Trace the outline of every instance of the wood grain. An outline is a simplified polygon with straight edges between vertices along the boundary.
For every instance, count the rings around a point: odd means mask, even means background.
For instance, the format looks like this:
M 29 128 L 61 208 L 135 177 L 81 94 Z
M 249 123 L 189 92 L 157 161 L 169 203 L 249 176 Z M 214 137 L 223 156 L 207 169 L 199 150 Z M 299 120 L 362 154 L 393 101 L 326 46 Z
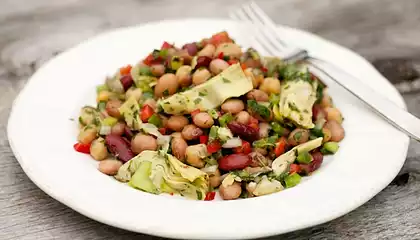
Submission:
M 235 0 L 231 1 L 161 0 L 123 0 L 119 1 L 105 0 L 63 0 L 59 1 L 41 0 L 1 0 L 0 5 L 0 239 L 158 239 L 154 237 L 129 232 L 98 223 L 79 214 L 51 198 L 34 185 L 23 172 L 14 157 L 8 144 L 6 132 L 6 124 L 12 102 L 31 74 L 46 60 L 69 47 L 101 32 L 118 27 L 171 18 L 194 17 L 225 17 L 229 7 L 244 1 Z M 414 72 L 419 68 L 420 50 L 420 1 L 416 0 L 320 0 L 316 1 L 298 0 L 288 0 L 276 1 L 258 1 L 279 23 L 308 30 L 353 49 L 375 63 L 404 94 L 409 110 L 420 115 L 419 81 L 416 74 L 392 74 L 404 68 Z M 397 182 L 401 185 L 392 184 L 370 201 L 354 211 L 336 220 L 315 227 L 281 236 L 282 239 L 420 239 L 420 179 L 420 147 L 418 143 L 411 142 L 407 160 L 402 172 L 409 173 L 408 183 L 404 184 L 404 178 Z M 248 225 L 256 220 L 249 220 Z

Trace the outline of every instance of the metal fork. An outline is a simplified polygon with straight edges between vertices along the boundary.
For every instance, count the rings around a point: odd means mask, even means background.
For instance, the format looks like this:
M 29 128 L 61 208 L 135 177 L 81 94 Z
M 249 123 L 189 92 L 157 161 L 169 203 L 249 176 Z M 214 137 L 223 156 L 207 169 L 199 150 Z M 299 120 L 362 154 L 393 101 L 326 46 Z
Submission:
M 304 60 L 310 68 L 316 70 L 324 75 L 344 88 L 367 105 L 391 124 L 414 139 L 420 142 L 420 119 L 401 108 L 391 101 L 379 94 L 359 80 L 342 70 L 332 64 L 317 58 L 310 56 L 306 50 L 288 46 L 283 42 L 275 24 L 255 2 L 251 1 L 250 3 L 242 5 L 229 13 L 230 17 L 235 20 L 248 23 L 253 25 L 254 34 L 250 36 L 254 39 L 254 43 L 258 51 L 274 56 L 278 56 L 286 62 L 294 62 Z

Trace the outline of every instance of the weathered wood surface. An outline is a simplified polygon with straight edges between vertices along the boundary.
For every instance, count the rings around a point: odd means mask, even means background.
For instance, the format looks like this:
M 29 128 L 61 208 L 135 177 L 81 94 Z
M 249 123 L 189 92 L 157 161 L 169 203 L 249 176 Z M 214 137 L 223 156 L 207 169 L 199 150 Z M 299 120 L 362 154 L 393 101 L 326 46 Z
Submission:
M 25 83 L 27 78 L 46 60 L 55 54 L 89 37 L 109 29 L 168 18 L 195 17 L 224 17 L 227 12 L 226 5 L 232 6 L 243 1 L 153 0 L 123 0 L 119 1 L 105 0 L 63 0 L 59 1 L 41 0 L 1 0 L 0 5 L 0 239 L 150 239 L 155 238 L 118 229 L 98 223 L 79 214 L 51 198 L 35 186 L 22 171 L 9 147 L 6 134 L 6 125 L 12 101 Z M 420 0 L 320 0 L 314 1 L 302 0 L 258 1 L 275 18 L 276 22 L 305 29 L 337 42 L 358 52 L 374 63 L 403 92 L 410 111 L 420 114 L 417 73 L 415 69 L 419 67 L 420 49 Z M 420 169 L 420 144 L 411 142 L 408 158 L 401 173 L 407 173 L 398 178 L 397 184 L 392 184 L 366 204 L 347 215 L 328 223 L 308 229 L 283 235 L 281 239 L 420 239 L 420 182 L 418 178 Z M 264 221 L 264 219 L 249 219 L 249 225 L 254 221 Z

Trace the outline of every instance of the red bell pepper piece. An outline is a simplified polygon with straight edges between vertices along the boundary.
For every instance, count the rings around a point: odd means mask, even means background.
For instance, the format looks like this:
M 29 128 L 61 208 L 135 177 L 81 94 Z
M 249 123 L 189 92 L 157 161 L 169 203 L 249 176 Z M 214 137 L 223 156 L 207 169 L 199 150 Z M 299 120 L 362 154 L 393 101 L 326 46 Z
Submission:
M 275 154 L 277 157 L 284 153 L 286 148 L 287 142 L 286 138 L 282 137 L 281 137 L 279 141 L 277 142 L 275 150 Z
M 206 135 L 203 135 L 199 136 L 200 145 L 201 144 L 207 144 L 208 142 L 209 137 Z
M 132 66 L 130 65 L 126 65 L 128 66 L 122 67 L 120 69 L 120 73 L 122 76 L 130 74 L 130 72 L 132 68 Z
M 191 112 L 191 116 L 193 117 L 197 114 L 201 112 L 200 109 L 197 109 Z
M 159 128 L 158 131 L 163 135 L 165 135 L 167 130 L 166 128 Z
M 248 154 L 252 152 L 251 146 L 249 142 L 242 140 L 242 145 L 239 147 L 234 148 L 233 151 L 236 153 L 241 153 Z
M 174 47 L 172 45 L 165 41 L 164 41 L 161 47 L 161 49 L 168 49 Z
M 208 192 L 206 195 L 205 199 L 203 200 L 205 201 L 209 201 L 214 200 L 215 196 L 216 193 L 214 192 Z
M 297 164 L 291 164 L 290 167 L 289 174 L 295 173 L 299 173 L 301 170 L 300 166 Z
M 223 60 L 224 58 L 224 53 L 222 52 L 220 52 L 217 57 L 218 58 Z
M 209 154 L 212 154 L 220 150 L 221 149 L 221 145 L 219 141 L 217 140 L 215 140 L 207 144 L 207 150 Z
M 73 144 L 75 145 L 73 146 L 76 151 L 79 152 L 87 154 L 90 154 L 90 148 L 91 144 L 75 143 L 77 144 Z
M 141 110 L 141 117 L 140 115 L 142 122 L 147 122 L 150 117 L 154 114 L 154 112 L 153 108 L 146 104 L 146 105 L 143 106 Z

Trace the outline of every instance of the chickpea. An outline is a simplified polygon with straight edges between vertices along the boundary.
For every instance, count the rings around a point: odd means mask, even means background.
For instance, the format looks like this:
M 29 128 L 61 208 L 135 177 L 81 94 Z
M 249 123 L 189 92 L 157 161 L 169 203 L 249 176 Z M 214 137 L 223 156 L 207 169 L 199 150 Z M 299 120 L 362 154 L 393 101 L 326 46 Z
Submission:
M 139 101 L 142 95 L 142 90 L 138 88 L 133 88 L 133 87 L 128 89 L 125 95 L 126 97 L 126 99 L 128 99 L 132 97 L 134 97 L 138 103 L 138 101 Z
M 155 64 L 157 65 L 152 65 L 150 68 L 152 75 L 156 77 L 159 77 L 165 74 L 165 66 L 162 64 Z
M 269 100 L 269 95 L 265 92 L 261 90 L 255 89 L 254 89 L 250 91 L 246 94 L 247 99 L 254 100 L 260 102 L 268 102 Z
M 177 137 L 182 138 L 182 136 L 181 132 L 175 132 L 170 135 L 174 138 L 179 138 Z
M 280 82 L 279 80 L 275 78 L 272 78 L 268 77 L 270 78 L 265 78 L 261 84 L 259 88 L 261 90 L 267 93 L 268 94 L 276 94 L 280 93 Z
M 321 100 L 321 104 L 320 102 L 322 108 L 333 107 L 332 99 L 327 92 L 327 88 L 326 87 L 323 91 L 323 96 Z
M 196 145 L 189 146 L 186 148 L 186 152 L 185 154 L 186 158 L 186 162 L 192 166 L 199 168 L 203 168 L 205 165 L 205 163 L 203 159 L 204 158 L 208 156 L 207 148 L 205 144 L 198 144 Z
M 215 75 L 219 74 L 220 73 L 226 69 L 230 66 L 227 62 L 221 59 L 213 59 L 210 63 L 209 68 L 211 72 Z
M 181 66 L 176 72 L 176 75 L 178 84 L 182 87 L 185 87 L 191 85 L 192 79 L 191 75 L 192 67 L 187 65 L 183 65 L 185 66 Z
M 343 120 L 341 112 L 336 108 L 330 107 L 328 107 L 323 110 L 326 112 L 327 117 L 326 117 L 328 121 L 335 121 L 341 124 Z
M 109 100 L 106 104 L 106 112 L 111 116 L 116 118 L 120 118 L 121 116 L 119 109 L 120 108 L 122 104 L 120 100 L 113 99 L 115 100 Z
M 233 184 L 226 187 L 222 184 L 219 188 L 219 192 L 221 196 L 224 200 L 232 200 L 236 199 L 241 195 L 242 191 L 241 184 L 238 182 L 234 182 Z
M 228 112 L 234 114 L 238 113 L 244 110 L 245 107 L 243 101 L 239 99 L 228 99 L 221 105 L 221 109 L 225 112 L 227 113 Z
M 330 130 L 328 128 L 324 127 L 322 129 L 323 137 L 323 141 L 324 143 L 330 141 L 332 135 Z
M 96 127 L 91 125 L 89 125 L 85 127 L 79 132 L 78 139 L 78 141 L 83 144 L 87 144 L 91 143 L 95 138 L 96 140 L 97 131 Z
M 237 113 L 235 117 L 236 122 L 246 125 L 249 123 L 251 117 L 249 113 L 245 111 L 240 111 L 242 112 Z
M 140 153 L 145 150 L 151 150 L 153 151 L 157 149 L 157 140 L 153 137 L 149 135 L 141 134 L 143 133 L 138 133 L 131 141 L 131 150 L 135 153 L 137 154 Z
M 192 77 L 192 81 L 194 85 L 198 85 L 203 83 L 207 81 L 211 77 L 211 73 L 206 68 L 202 68 L 195 71 Z
M 220 177 L 221 175 L 219 169 L 217 169 L 214 173 L 209 175 L 209 182 L 211 187 L 214 188 L 218 187 L 221 183 L 221 179 Z
M 288 144 L 293 145 L 291 146 L 296 146 L 303 143 L 307 142 L 309 139 L 309 131 L 305 129 L 297 128 L 291 132 L 288 138 Z
M 80 114 L 79 121 L 85 125 L 89 125 L 94 123 L 96 119 L 95 115 L 96 111 L 97 110 L 92 107 L 86 106 L 87 107 L 83 107 Z
M 100 138 L 95 139 L 92 143 L 90 147 L 90 155 L 96 160 L 104 160 L 108 155 L 107 147 L 106 147 L 104 139 L 100 137 Z
M 168 119 L 167 126 L 168 128 L 172 130 L 177 132 L 182 131 L 183 128 L 189 123 L 188 119 L 184 116 L 179 116 L 173 115 Z
M 108 159 L 100 162 L 98 167 L 99 171 L 103 173 L 111 176 L 117 174 L 117 173 L 119 169 L 122 165 L 122 162 L 112 159 Z
M 202 135 L 203 135 L 203 131 L 195 125 L 193 124 L 189 124 L 184 127 L 182 131 L 182 137 L 186 140 L 192 140 L 200 138 L 198 137 Z
M 194 124 L 201 128 L 210 128 L 212 125 L 213 127 L 214 122 L 213 118 L 208 113 L 204 112 L 201 112 L 194 115 L 193 120 Z
M 158 80 L 156 85 L 154 91 L 156 97 L 164 97 L 170 95 L 172 95 L 176 92 L 178 88 L 178 84 L 177 80 L 176 75 L 171 73 L 167 73 L 167 74 L 162 75 Z
M 233 43 L 221 43 L 217 48 L 214 54 L 214 56 L 218 56 L 222 51 L 224 56 L 231 57 L 238 59 L 242 56 L 242 50 L 237 44 Z
M 206 56 L 212 58 L 216 50 L 216 47 L 212 44 L 207 44 L 202 50 L 198 52 L 197 56 Z
M 143 105 L 148 105 L 155 110 L 157 109 L 157 104 L 156 100 L 152 99 L 154 98 L 148 98 L 150 99 L 146 99 L 143 103 Z
M 345 132 L 342 126 L 337 122 L 333 120 L 329 121 L 323 126 L 326 128 L 330 130 L 331 132 L 331 137 L 330 141 L 338 142 L 342 140 L 344 138 L 345 134 Z
M 260 124 L 259 122 L 259 136 L 260 138 L 264 138 L 268 137 L 269 131 L 271 128 L 270 124 L 269 124 L 265 122 L 261 122 Z
M 186 150 L 188 146 L 187 142 L 180 136 L 178 137 L 173 137 L 171 141 L 171 145 L 172 153 L 177 159 L 184 162 L 185 158 Z
M 111 134 L 117 135 L 120 136 L 124 134 L 125 125 L 126 124 L 122 122 L 118 122 L 113 126 L 112 126 L 111 130 Z

